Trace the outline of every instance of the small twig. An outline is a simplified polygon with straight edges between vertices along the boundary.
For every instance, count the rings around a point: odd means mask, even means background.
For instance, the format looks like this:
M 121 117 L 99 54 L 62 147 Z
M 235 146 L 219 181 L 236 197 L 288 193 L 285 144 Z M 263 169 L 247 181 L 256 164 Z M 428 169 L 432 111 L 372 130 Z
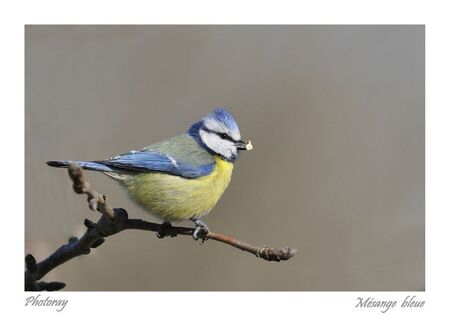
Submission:
M 88 196 L 88 200 L 89 208 L 93 211 L 99 211 L 103 215 L 110 219 L 114 218 L 114 213 L 111 207 L 107 204 L 106 200 L 106 196 L 100 194 L 91 188 L 90 183 L 84 179 L 83 172 L 82 168 L 78 164 L 74 162 L 70 162 L 68 165 L 68 171 L 69 175 L 73 182 L 73 187 L 74 191 L 78 194 L 85 194 Z
M 25 290 L 30 291 L 41 291 L 45 290 L 50 291 L 62 289 L 66 284 L 59 282 L 43 282 L 39 280 L 56 267 L 71 259 L 81 255 L 89 254 L 91 249 L 100 246 L 104 242 L 106 237 L 116 234 L 123 230 L 136 229 L 157 232 L 157 237 L 162 238 L 167 236 L 174 237 L 178 235 L 192 236 L 194 229 L 187 227 L 177 227 L 165 224 L 160 224 L 149 222 L 139 219 L 129 219 L 127 213 L 124 209 L 118 208 L 113 209 L 109 207 L 106 201 L 106 196 L 100 194 L 91 188 L 89 183 L 84 179 L 81 167 L 75 163 L 70 163 L 68 169 L 69 175 L 73 182 L 73 188 L 76 193 L 81 194 L 86 194 L 88 198 L 89 209 L 99 211 L 102 215 L 98 222 L 94 223 L 86 218 L 84 223 L 87 228 L 87 230 L 81 238 L 71 237 L 68 243 L 60 247 L 49 257 L 38 263 L 32 255 L 28 254 L 25 259 L 26 264 L 25 279 Z M 204 240 L 210 239 L 225 243 L 234 247 L 251 253 L 260 258 L 270 261 L 277 261 L 287 260 L 294 256 L 297 250 L 287 247 L 279 249 L 267 247 L 257 247 L 238 240 L 232 237 L 217 233 L 204 231 L 200 238 Z
M 210 239 L 225 243 L 241 250 L 249 252 L 259 257 L 268 261 L 278 261 L 287 260 L 294 256 L 297 251 L 298 250 L 287 247 L 279 249 L 264 246 L 262 247 L 253 246 L 237 239 L 219 233 L 207 232 L 206 235 L 201 236 L 201 238 L 206 240 Z M 125 224 L 125 229 L 137 229 L 157 232 L 161 235 L 174 237 L 178 235 L 192 236 L 194 229 L 186 227 L 165 226 L 160 224 L 153 223 L 138 219 L 128 219 Z

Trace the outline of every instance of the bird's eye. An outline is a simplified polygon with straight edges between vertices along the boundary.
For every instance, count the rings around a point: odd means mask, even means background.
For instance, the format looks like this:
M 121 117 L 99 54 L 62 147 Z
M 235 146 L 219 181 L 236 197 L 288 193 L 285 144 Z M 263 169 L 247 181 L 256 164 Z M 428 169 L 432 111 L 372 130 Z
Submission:
M 221 137 L 223 139 L 229 139 L 229 136 L 225 133 L 218 133 L 219 137 Z

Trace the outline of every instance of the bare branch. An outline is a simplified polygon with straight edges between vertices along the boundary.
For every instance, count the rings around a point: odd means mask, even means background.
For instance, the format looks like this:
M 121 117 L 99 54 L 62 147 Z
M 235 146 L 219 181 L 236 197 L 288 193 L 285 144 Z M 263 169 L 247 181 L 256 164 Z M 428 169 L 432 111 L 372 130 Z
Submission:
M 78 164 L 74 162 L 70 162 L 68 166 L 68 171 L 69 175 L 73 182 L 73 187 L 74 191 L 78 194 L 85 194 L 88 196 L 88 200 L 89 208 L 93 211 L 99 211 L 102 215 L 106 215 L 110 219 L 114 218 L 114 213 L 111 207 L 110 208 L 106 201 L 106 196 L 100 194 L 91 188 L 90 183 L 84 179 L 83 172 L 82 168 Z
M 91 188 L 90 184 L 84 178 L 82 169 L 78 164 L 71 162 L 68 169 L 69 175 L 73 182 L 73 189 L 77 194 L 87 194 L 89 209 L 102 213 L 102 215 L 96 224 L 85 218 L 84 224 L 88 228 L 81 238 L 71 237 L 67 243 L 59 248 L 49 257 L 38 263 L 32 254 L 28 254 L 25 259 L 26 264 L 25 279 L 25 291 L 61 290 L 66 284 L 59 282 L 43 282 L 39 280 L 52 270 L 67 261 L 81 255 L 89 254 L 91 250 L 103 244 L 105 238 L 125 230 L 143 230 L 156 232 L 159 238 L 174 237 L 179 235 L 192 236 L 194 229 L 187 227 L 178 227 L 166 224 L 161 224 L 149 222 L 139 219 L 129 219 L 126 211 L 121 208 L 112 209 L 107 203 L 106 196 L 100 194 Z M 279 249 L 267 247 L 257 247 L 225 235 L 208 231 L 202 231 L 198 236 L 204 241 L 209 239 L 224 243 L 253 254 L 258 257 L 270 261 L 280 261 L 287 260 L 294 256 L 297 250 L 287 247 Z
M 210 239 L 225 243 L 241 250 L 249 252 L 259 257 L 268 261 L 278 261 L 287 260 L 294 256 L 297 251 L 298 250 L 287 247 L 279 249 L 264 246 L 262 247 L 253 246 L 237 239 L 219 233 L 207 232 L 208 233 L 200 237 L 205 240 Z M 168 236 L 174 237 L 178 235 L 192 236 L 195 228 L 168 226 L 149 222 L 138 219 L 129 219 L 125 224 L 126 229 L 137 229 L 141 230 L 154 231 L 159 233 L 159 235 L 163 237 Z

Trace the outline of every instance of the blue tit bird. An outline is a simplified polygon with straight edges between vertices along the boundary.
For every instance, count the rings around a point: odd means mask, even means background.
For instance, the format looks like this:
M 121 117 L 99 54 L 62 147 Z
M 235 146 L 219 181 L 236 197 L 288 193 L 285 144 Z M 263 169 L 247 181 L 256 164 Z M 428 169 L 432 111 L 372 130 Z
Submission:
M 237 124 L 233 116 L 225 109 L 219 108 L 214 110 L 190 127 L 187 132 L 136 151 L 131 151 L 105 160 L 93 161 L 76 161 L 83 169 L 101 172 L 118 181 L 127 191 L 131 198 L 146 210 L 168 224 L 175 221 L 191 220 L 196 225 L 193 235 L 194 239 L 198 238 L 199 231 L 209 229 L 200 219 L 211 211 L 222 195 L 230 182 L 234 164 L 238 158 L 240 150 L 249 150 L 253 148 L 250 141 L 245 142 L 241 140 L 241 135 Z M 70 161 L 59 160 L 46 162 L 50 166 L 67 168 Z

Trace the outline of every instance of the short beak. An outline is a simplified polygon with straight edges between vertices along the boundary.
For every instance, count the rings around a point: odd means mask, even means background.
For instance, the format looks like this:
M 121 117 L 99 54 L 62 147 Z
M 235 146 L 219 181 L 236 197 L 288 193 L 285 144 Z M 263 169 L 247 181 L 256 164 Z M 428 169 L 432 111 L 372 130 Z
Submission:
M 236 142 L 235 141 L 235 145 L 238 150 L 252 150 L 253 148 L 252 144 L 250 140 L 246 142 L 240 140 Z

